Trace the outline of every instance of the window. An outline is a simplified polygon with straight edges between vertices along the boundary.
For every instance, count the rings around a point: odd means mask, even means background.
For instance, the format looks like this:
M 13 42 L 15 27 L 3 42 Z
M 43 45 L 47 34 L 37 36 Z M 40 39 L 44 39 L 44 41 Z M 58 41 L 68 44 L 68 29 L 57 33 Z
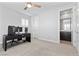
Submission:
M 22 19 L 21 22 L 22 22 L 22 26 L 25 26 L 25 19 Z
M 22 26 L 27 27 L 28 27 L 28 19 L 22 19 L 21 22 L 22 22 Z
M 28 27 L 28 20 L 25 20 L 25 26 Z
M 61 11 L 60 14 L 60 30 L 69 31 L 71 31 L 71 19 L 72 13 L 72 9 L 66 9 L 68 10 Z
M 70 24 L 70 20 L 64 20 L 63 23 L 64 27 L 63 25 L 64 29 L 64 30 L 69 31 L 71 30 Z

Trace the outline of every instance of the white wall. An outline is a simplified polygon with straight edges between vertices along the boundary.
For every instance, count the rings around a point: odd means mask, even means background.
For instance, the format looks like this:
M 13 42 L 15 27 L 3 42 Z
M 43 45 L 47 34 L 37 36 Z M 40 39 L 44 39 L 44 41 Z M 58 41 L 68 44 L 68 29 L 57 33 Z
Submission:
M 33 34 L 33 37 L 38 38 L 38 39 L 46 40 L 46 41 L 51 41 L 51 42 L 59 43 L 60 42 L 60 12 L 62 10 L 73 8 L 73 14 L 74 14 L 76 5 L 75 3 L 72 3 L 72 4 L 55 5 L 55 6 L 53 6 L 50 9 L 47 9 L 45 11 L 39 14 L 37 16 L 33 16 L 32 19 L 33 22 L 32 22 L 32 25 L 33 25 L 32 27 L 32 34 Z M 76 25 L 74 25 L 75 24 L 75 16 L 73 15 L 72 24 L 73 24 L 72 26 L 73 26 L 72 29 L 74 29 L 74 30 L 72 30 L 74 32 L 75 30 L 74 28 L 75 28 Z M 72 37 L 72 41 L 75 41 L 75 38 L 74 37 Z M 74 43 L 74 46 L 76 46 L 75 42 L 71 42 Z M 36 24 L 35 27 L 34 24 Z M 73 33 L 72 36 L 73 36 Z M 36 26 L 37 25 L 37 26 Z M 74 25 L 74 26 L 73 25 Z
M 1 12 L 2 11 L 2 8 L 0 8 L 0 34 L 1 34 L 1 22 L 3 21 L 1 20 L 2 19 L 2 12 Z M 0 42 L 3 41 L 1 40 L 1 35 L 0 35 Z M 1 7 L 1 6 L 0 6 Z
M 33 16 L 32 19 L 33 23 L 32 21 L 33 26 L 32 27 L 33 33 L 33 37 L 44 40 L 54 42 L 59 43 L 59 35 L 58 28 L 59 30 L 58 24 L 59 20 L 58 22 L 59 15 L 58 14 L 58 10 L 54 7 L 53 9 L 47 10 L 47 11 L 40 14 L 36 16 Z
M 19 26 L 23 26 L 21 24 L 21 20 L 22 18 L 27 19 L 28 19 L 29 21 L 30 17 L 26 15 L 13 10 L 9 8 L 5 7 L 1 6 L 3 7 L 0 7 L 0 34 L 1 38 L 0 36 L 0 42 L 2 42 L 2 37 L 3 35 L 8 33 L 8 25 Z
M 35 37 L 38 37 L 38 39 L 41 39 L 53 42 L 53 41 L 57 43 L 59 42 L 58 38 L 59 40 L 59 36 L 57 35 L 59 35 L 58 28 L 58 11 L 56 9 L 52 9 L 52 10 L 46 12 L 39 15 L 40 16 L 35 16 L 34 19 L 35 23 L 33 24 L 35 24 L 34 29 L 35 34 L 34 32 Z
M 77 18 L 78 16 L 77 23 L 77 28 L 78 26 L 77 34 L 78 42 L 77 40 L 78 44 L 78 48 L 77 46 L 78 52 L 78 56 L 79 54 L 79 4 L 78 2 L 77 11 L 77 16 L 78 14 Z

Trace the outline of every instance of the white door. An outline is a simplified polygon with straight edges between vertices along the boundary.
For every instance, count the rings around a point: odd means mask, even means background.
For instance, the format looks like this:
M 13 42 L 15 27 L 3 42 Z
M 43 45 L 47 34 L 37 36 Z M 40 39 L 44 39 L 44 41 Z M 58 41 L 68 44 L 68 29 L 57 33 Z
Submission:
M 77 38 L 78 48 L 78 52 L 79 50 L 79 4 L 78 2 L 77 13 L 77 37 L 78 39 Z
M 32 32 L 33 38 L 38 38 L 39 30 L 39 16 L 34 16 L 32 20 L 32 25 L 31 23 L 32 27 Z
M 72 26 L 73 32 L 73 46 L 77 48 L 79 51 L 79 8 L 78 10 L 79 6 L 79 2 L 74 9 L 73 12 L 73 22 Z

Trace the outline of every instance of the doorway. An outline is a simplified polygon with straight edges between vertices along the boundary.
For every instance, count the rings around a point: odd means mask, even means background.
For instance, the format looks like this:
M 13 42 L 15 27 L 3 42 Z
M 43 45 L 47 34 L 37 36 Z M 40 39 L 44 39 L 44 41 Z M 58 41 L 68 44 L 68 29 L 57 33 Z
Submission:
M 72 36 L 71 25 L 72 21 L 71 23 L 72 17 L 72 8 L 68 9 L 60 11 L 60 43 L 71 44 L 72 40 Z

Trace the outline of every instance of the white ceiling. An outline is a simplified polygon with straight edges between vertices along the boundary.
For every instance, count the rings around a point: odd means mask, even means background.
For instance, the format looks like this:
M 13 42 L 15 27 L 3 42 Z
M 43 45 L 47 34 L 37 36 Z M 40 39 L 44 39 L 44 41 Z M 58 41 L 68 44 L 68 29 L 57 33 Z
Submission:
M 32 15 L 42 12 L 40 11 L 51 6 L 53 6 L 61 4 L 68 4 L 73 2 L 31 2 L 37 4 L 38 4 L 42 6 L 42 8 L 34 8 L 36 7 L 26 10 L 23 9 L 25 5 L 25 3 L 23 2 L 7 2 L 3 3 L 4 2 L 0 3 L 2 5 L 12 9 L 25 14 Z

